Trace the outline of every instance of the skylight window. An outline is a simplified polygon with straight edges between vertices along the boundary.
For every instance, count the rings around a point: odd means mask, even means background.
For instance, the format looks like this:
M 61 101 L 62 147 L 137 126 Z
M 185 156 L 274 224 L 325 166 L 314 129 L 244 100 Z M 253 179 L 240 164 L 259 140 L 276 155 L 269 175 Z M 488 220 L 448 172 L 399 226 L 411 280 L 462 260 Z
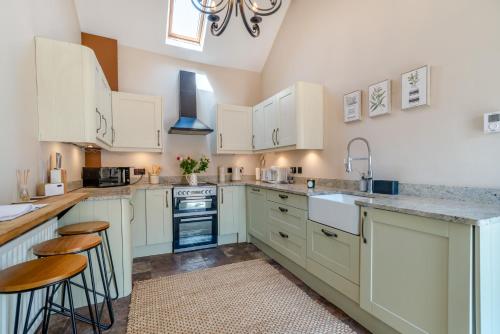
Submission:
M 169 0 L 166 43 L 171 45 L 200 51 L 203 49 L 203 43 L 204 39 L 206 22 L 205 21 L 205 16 L 194 7 L 190 0 Z M 203 4 L 206 4 L 208 0 L 202 0 Z

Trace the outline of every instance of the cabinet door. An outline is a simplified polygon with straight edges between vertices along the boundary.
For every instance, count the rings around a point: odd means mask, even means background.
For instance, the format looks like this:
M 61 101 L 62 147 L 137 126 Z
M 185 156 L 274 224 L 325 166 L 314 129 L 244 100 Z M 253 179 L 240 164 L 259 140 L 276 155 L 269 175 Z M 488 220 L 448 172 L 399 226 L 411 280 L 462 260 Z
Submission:
M 247 204 L 247 211 L 248 233 L 262 241 L 267 242 L 267 221 L 268 217 L 267 202 L 266 197 L 265 190 L 257 188 L 247 188 L 247 196 L 246 200 Z
M 160 189 L 156 190 L 146 190 L 146 224 L 147 236 L 146 234 L 147 245 L 151 245 L 168 242 L 172 242 L 173 237 L 172 232 L 172 228 L 171 197 L 169 189 Z
M 118 92 L 112 92 L 112 111 L 113 117 L 114 139 L 113 147 L 117 149 L 136 150 L 136 151 L 145 150 L 161 150 L 163 146 L 162 141 L 162 98 L 159 96 L 148 96 Z
M 265 131 L 264 148 L 268 149 L 276 147 L 277 143 L 276 142 L 276 131 L 279 126 L 279 117 L 277 112 L 276 103 L 276 98 L 272 97 L 263 102 L 262 105 L 265 121 Z
M 472 227 L 465 224 L 459 224 L 374 209 L 370 209 L 362 213 L 362 235 L 361 240 L 366 239 L 361 246 L 360 306 L 365 310 L 402 333 L 471 333 L 472 323 Z
M 228 105 L 219 105 L 217 112 L 217 153 L 229 153 L 252 152 L 252 108 L 248 107 Z
M 218 196 L 219 200 L 219 209 L 218 213 L 219 219 L 219 235 L 226 235 L 239 233 L 238 232 L 237 220 L 235 216 L 236 212 L 235 201 L 236 194 L 234 190 L 238 188 L 235 187 L 219 187 L 219 192 Z
M 253 150 L 261 150 L 266 148 L 266 137 L 265 116 L 264 111 L 263 104 L 259 104 L 253 108 L 253 117 L 252 122 L 253 120 Z
M 77 142 L 83 141 L 85 137 L 85 122 L 83 108 L 84 92 L 83 79 L 82 50 L 80 45 L 50 40 L 43 38 L 36 38 L 36 48 L 37 100 L 39 140 L 44 141 Z
M 137 190 L 133 197 L 131 201 L 132 208 L 131 219 L 132 245 L 135 247 L 141 246 L 145 246 L 147 241 L 146 238 L 146 190 Z
M 96 58 L 95 61 L 95 78 L 96 82 L 95 87 L 95 93 L 97 104 L 97 111 L 101 118 L 99 121 L 99 131 L 97 131 L 97 138 L 107 144 L 112 146 L 113 140 L 113 119 L 111 107 L 112 102 L 111 99 L 111 91 L 108 84 L 104 74 Z
M 277 94 L 277 110 L 279 117 L 279 121 L 278 126 L 276 132 L 276 143 L 278 147 L 290 146 L 296 144 L 296 130 L 297 126 L 296 115 L 295 88 L 293 85 L 292 87 L 288 88 Z

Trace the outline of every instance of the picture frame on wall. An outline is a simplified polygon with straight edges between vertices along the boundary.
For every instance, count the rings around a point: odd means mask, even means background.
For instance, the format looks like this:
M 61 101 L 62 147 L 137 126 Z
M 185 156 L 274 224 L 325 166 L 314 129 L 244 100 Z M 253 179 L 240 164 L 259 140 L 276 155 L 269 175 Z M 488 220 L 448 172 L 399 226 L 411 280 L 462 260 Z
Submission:
M 374 117 L 391 113 L 391 81 L 388 79 L 369 86 L 368 93 L 368 109 L 370 117 Z
M 401 75 L 402 110 L 406 110 L 426 105 L 430 105 L 430 66 L 426 65 L 407 72 Z
M 361 90 L 358 90 L 344 95 L 344 122 L 347 123 L 361 120 L 361 112 L 362 94 Z

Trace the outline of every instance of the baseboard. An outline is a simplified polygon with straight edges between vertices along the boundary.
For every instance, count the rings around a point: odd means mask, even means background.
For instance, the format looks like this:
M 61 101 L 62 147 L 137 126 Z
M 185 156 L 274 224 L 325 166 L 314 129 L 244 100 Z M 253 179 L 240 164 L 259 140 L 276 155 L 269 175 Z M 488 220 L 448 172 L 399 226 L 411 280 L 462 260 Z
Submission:
M 134 247 L 133 250 L 133 258 L 134 258 L 157 255 L 163 254 L 172 253 L 172 243 L 162 243 L 164 244 L 151 245 Z
M 398 334 L 398 332 L 365 311 L 355 302 L 310 273 L 269 246 L 258 239 L 250 236 L 250 242 L 260 249 L 267 255 L 277 262 L 300 279 L 308 286 L 340 309 L 363 326 L 375 334 Z

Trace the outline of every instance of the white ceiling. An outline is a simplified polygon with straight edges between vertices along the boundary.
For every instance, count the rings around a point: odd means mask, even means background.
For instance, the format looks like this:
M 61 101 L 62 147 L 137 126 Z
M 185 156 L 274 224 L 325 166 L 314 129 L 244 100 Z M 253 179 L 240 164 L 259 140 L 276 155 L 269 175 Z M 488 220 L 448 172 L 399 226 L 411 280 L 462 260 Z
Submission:
M 168 0 L 75 0 L 78 15 L 82 31 L 111 38 L 117 39 L 119 44 L 192 61 L 219 66 L 235 68 L 260 72 L 264 65 L 288 8 L 291 0 L 283 0 L 282 8 L 272 16 L 264 17 L 261 26 L 261 35 L 257 38 L 251 37 L 246 30 L 239 16 L 233 16 L 225 32 L 219 37 L 212 36 L 207 25 L 207 31 L 204 48 L 202 52 L 165 45 Z

